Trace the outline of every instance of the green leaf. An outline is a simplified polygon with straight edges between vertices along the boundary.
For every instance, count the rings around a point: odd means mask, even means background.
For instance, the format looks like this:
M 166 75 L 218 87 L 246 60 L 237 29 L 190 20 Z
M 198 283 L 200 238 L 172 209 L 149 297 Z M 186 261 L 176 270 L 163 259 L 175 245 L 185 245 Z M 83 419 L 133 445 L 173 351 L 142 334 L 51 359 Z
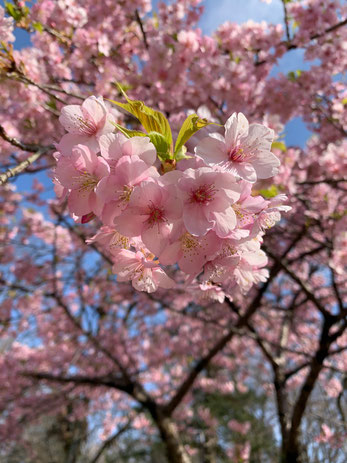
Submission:
M 20 21 L 23 16 L 22 12 L 13 4 L 9 2 L 5 2 L 5 6 L 7 13 L 16 21 Z
M 301 70 L 297 70 L 295 71 L 291 71 L 287 74 L 287 78 L 292 82 L 294 82 L 301 76 L 302 72 Z
M 296 79 L 296 77 L 295 72 L 292 71 L 288 73 L 287 76 L 290 81 L 294 82 Z
M 162 134 L 155 131 L 152 131 L 147 134 L 155 147 L 157 151 L 158 158 L 162 161 L 164 161 L 168 159 L 170 159 L 170 146 L 165 138 Z
M 160 112 L 153 109 L 145 105 L 142 101 L 129 99 L 124 91 L 121 86 L 118 85 L 119 89 L 126 99 L 128 103 L 123 103 L 112 100 L 108 100 L 116 105 L 122 108 L 137 118 L 145 129 L 147 133 L 156 132 L 162 135 L 166 141 L 167 146 L 169 147 L 168 154 L 171 155 L 172 145 L 172 135 L 170 126 L 168 121 L 164 115 Z
M 153 12 L 153 25 L 155 29 L 158 29 L 159 27 L 159 20 L 158 16 L 156 12 Z
M 258 192 L 264 197 L 267 198 L 271 198 L 275 197 L 278 193 L 278 189 L 277 189 L 276 185 L 273 185 L 267 189 L 263 189 Z
M 190 114 L 183 123 L 180 130 L 176 140 L 175 149 L 175 154 L 179 152 L 184 145 L 196 132 L 205 127 L 213 123 L 208 121 L 207 119 L 200 119 L 197 114 Z
M 282 152 L 286 152 L 286 146 L 284 142 L 279 141 L 275 141 L 272 143 L 271 150 L 276 149 L 278 149 L 282 151 Z
M 128 129 L 116 123 L 114 123 L 115 127 L 128 138 L 133 138 L 131 137 L 139 136 L 146 137 L 147 135 L 146 133 L 139 131 Z
M 192 158 L 192 156 L 188 155 L 186 155 L 187 150 L 188 149 L 184 146 L 183 145 L 179 151 L 175 153 L 175 159 L 177 162 L 181 160 L 186 159 Z
M 122 94 L 123 94 L 129 90 L 133 89 L 132 88 L 132 85 L 125 82 L 123 82 L 125 83 L 116 81 L 112 83 L 114 85 L 119 89 L 120 89 Z
M 32 25 L 35 30 L 41 33 L 42 33 L 44 29 L 42 24 L 39 22 L 33 22 Z

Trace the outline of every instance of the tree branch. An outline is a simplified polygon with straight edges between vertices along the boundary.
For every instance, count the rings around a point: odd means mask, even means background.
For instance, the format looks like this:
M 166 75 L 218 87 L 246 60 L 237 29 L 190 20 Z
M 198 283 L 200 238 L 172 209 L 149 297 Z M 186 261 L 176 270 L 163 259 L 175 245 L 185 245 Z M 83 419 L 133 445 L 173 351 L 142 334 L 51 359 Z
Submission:
M 335 318 L 321 303 L 316 297 L 309 286 L 298 277 L 295 272 L 290 269 L 284 260 L 275 255 L 267 248 L 265 248 L 266 253 L 276 262 L 280 265 L 280 266 L 290 278 L 296 282 L 303 291 L 309 300 L 312 302 L 325 318 Z
M 290 44 L 291 40 L 289 28 L 289 21 L 288 14 L 286 6 L 286 0 L 282 0 L 282 2 L 284 13 L 284 20 L 286 32 L 286 35 L 288 44 Z
M 140 16 L 139 13 L 138 9 L 136 9 L 135 12 L 135 16 L 136 20 L 140 27 L 143 38 L 144 43 L 145 47 L 148 51 L 149 48 L 149 45 L 147 39 L 146 33 L 144 29 L 144 26 Z
M 0 137 L 9 143 L 13 146 L 22 150 L 33 153 L 25 160 L 21 162 L 17 165 L 0 174 L 0 185 L 4 184 L 11 178 L 16 176 L 24 171 L 31 165 L 35 162 L 43 155 L 49 151 L 54 149 L 54 146 L 42 146 L 34 144 L 27 144 L 20 141 L 13 137 L 11 137 L 5 132 L 4 128 L 0 124 Z
M 131 419 L 128 419 L 127 423 L 124 425 L 107 439 L 105 440 L 99 449 L 96 453 L 94 457 L 91 461 L 90 463 L 97 463 L 97 462 L 102 455 L 105 450 L 112 444 L 125 432 L 129 429 L 132 421 Z

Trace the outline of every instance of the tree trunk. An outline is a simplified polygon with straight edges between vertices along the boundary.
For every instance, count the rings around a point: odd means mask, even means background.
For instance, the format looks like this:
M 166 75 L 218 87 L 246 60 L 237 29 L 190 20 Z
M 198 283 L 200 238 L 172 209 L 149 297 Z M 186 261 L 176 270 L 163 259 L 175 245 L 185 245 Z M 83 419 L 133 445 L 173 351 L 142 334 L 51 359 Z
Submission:
M 306 460 L 304 456 L 305 450 L 300 441 L 298 434 L 295 440 L 287 440 L 287 442 L 282 445 L 281 459 L 281 463 L 304 463 Z
M 156 424 L 160 432 L 161 437 L 166 448 L 166 452 L 169 463 L 191 463 L 191 460 L 180 441 L 178 432 L 175 423 L 168 417 L 157 416 L 156 415 L 155 419 Z
M 205 435 L 205 441 L 203 445 L 202 458 L 202 463 L 216 463 L 216 458 L 215 451 L 217 443 L 217 438 L 212 436 Z

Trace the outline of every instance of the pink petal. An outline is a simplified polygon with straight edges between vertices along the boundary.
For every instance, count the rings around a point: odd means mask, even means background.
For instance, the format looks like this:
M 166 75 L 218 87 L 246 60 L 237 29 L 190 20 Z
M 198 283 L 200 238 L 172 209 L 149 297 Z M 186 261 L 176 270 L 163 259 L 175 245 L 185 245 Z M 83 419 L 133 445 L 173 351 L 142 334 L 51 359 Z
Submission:
M 107 133 L 109 134 L 102 135 L 99 139 L 99 142 L 101 154 L 104 158 L 110 161 L 117 161 L 123 156 L 122 149 L 122 144 L 126 139 L 126 137 L 120 134 Z
M 115 249 L 113 255 L 114 253 L 115 258 L 114 259 L 113 271 L 118 274 L 126 268 L 130 266 L 130 265 L 139 264 L 140 262 L 136 257 L 135 253 L 131 251 L 123 249 Z
M 122 148 L 124 153 L 122 154 L 132 156 L 137 155 L 145 162 L 149 165 L 153 165 L 156 160 L 156 150 L 153 144 L 151 143 L 149 138 L 147 137 L 136 136 L 129 139 L 125 142 Z
M 162 188 L 157 183 L 149 181 L 145 181 L 136 187 L 134 189 L 130 199 L 130 204 L 138 207 L 142 207 L 147 208 L 149 204 L 160 205 L 162 200 Z
M 234 173 L 241 177 L 243 179 L 249 181 L 247 182 L 255 183 L 257 179 L 257 175 L 255 169 L 251 163 L 243 162 L 233 162 L 232 161 L 231 166 L 230 172 Z
M 212 228 L 213 224 L 209 223 L 205 215 L 204 211 L 204 207 L 201 207 L 201 205 L 189 204 L 184 207 L 183 213 L 183 220 L 187 230 L 191 234 L 197 236 L 203 236 Z
M 73 133 L 80 133 L 81 125 L 81 118 L 83 121 L 84 117 L 80 105 L 68 105 L 63 107 L 60 114 L 59 121 L 68 132 Z
M 269 151 L 260 151 L 252 161 L 252 164 L 256 171 L 258 179 L 264 179 L 272 177 L 278 173 L 279 171 L 280 162 L 278 158 L 274 154 Z
M 126 209 L 120 216 L 115 218 L 114 223 L 116 229 L 123 235 L 130 237 L 135 237 L 141 235 L 142 230 L 145 222 L 148 216 L 144 215 L 141 215 L 141 210 L 134 207 Z
M 57 146 L 59 152 L 65 155 L 70 155 L 74 147 L 79 144 L 85 145 L 95 152 L 99 152 L 99 146 L 97 141 L 95 137 L 91 137 L 87 135 L 74 133 L 69 133 L 64 135 Z
M 266 126 L 259 124 L 251 124 L 249 128 L 249 132 L 247 138 L 243 142 L 243 147 L 250 147 L 251 151 L 256 149 L 259 150 L 270 150 L 274 137 L 274 131 Z
M 248 122 L 245 116 L 241 113 L 233 113 L 225 123 L 225 140 L 228 151 L 236 146 L 238 139 L 247 135 L 248 134 L 249 126 Z
M 151 252 L 157 256 L 159 256 L 164 249 L 167 244 L 168 244 L 169 240 L 168 240 L 170 235 L 171 229 L 170 225 L 166 223 L 155 224 L 155 225 L 151 227 L 145 227 L 141 235 L 142 240 L 150 252 Z
M 202 139 L 198 145 L 195 149 L 195 153 L 199 156 L 204 159 L 205 162 L 213 164 L 216 164 L 223 161 L 227 160 L 227 155 L 225 143 L 213 137 L 209 136 Z
M 175 264 L 178 260 L 178 258 L 181 253 L 181 241 L 177 241 L 173 243 L 166 246 L 160 254 L 157 254 L 161 263 L 164 265 L 171 265 Z
M 82 216 L 92 212 L 89 200 L 90 198 L 90 192 L 86 192 L 84 191 L 80 192 L 79 190 L 72 190 L 69 195 L 68 200 L 68 204 L 70 212 L 75 214 L 78 216 Z
M 153 278 L 152 269 L 146 268 L 145 268 L 142 273 L 139 277 L 132 280 L 132 283 L 133 287 L 139 291 L 145 291 L 149 293 L 155 292 L 158 286 Z
M 155 281 L 158 286 L 163 288 L 168 289 L 175 287 L 176 283 L 170 278 L 169 278 L 161 268 L 157 268 L 153 269 L 153 277 Z
M 267 265 L 268 259 L 264 252 L 260 250 L 261 251 L 255 252 L 243 252 L 242 255 L 242 259 L 246 261 L 248 264 L 260 267 Z
M 103 102 L 102 99 L 98 100 L 95 96 L 91 96 L 86 99 L 82 104 L 81 111 L 85 119 L 94 121 L 98 125 L 104 124 L 107 111 Z
M 100 179 L 104 177 L 109 175 L 110 171 L 110 167 L 106 160 L 99 156 L 96 159 L 96 165 L 94 165 L 93 173 L 94 173 L 96 177 Z
M 236 226 L 237 221 L 235 212 L 232 207 L 228 207 L 224 212 L 218 212 L 210 214 L 215 218 L 215 224 L 213 229 L 220 238 L 226 238 L 233 231 Z

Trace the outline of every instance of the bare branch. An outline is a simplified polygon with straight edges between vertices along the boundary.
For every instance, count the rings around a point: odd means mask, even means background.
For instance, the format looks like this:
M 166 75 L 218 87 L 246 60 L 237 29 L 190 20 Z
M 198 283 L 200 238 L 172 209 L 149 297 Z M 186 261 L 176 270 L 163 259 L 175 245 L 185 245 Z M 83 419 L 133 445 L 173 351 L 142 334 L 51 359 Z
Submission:
M 114 376 L 92 376 L 74 375 L 68 376 L 58 375 L 54 375 L 50 373 L 34 371 L 23 371 L 21 374 L 24 376 L 39 380 L 44 380 L 56 382 L 61 383 L 72 383 L 80 385 L 103 386 L 117 389 L 125 392 L 129 392 L 129 384 L 121 378 Z
M 139 13 L 138 9 L 136 9 L 135 12 L 135 16 L 136 20 L 140 27 L 143 38 L 144 43 L 145 47 L 148 51 L 149 48 L 149 45 L 147 39 L 146 33 L 144 29 L 144 26 L 140 16 Z
M 289 26 L 289 21 L 288 14 L 286 6 L 286 0 L 282 0 L 282 2 L 284 13 L 284 19 L 286 32 L 287 40 L 288 44 L 290 44 L 291 40 Z
M 125 432 L 129 429 L 132 421 L 131 419 L 128 419 L 127 423 L 124 425 L 108 438 L 105 440 L 99 449 L 96 453 L 94 457 L 91 461 L 90 463 L 97 463 L 97 462 L 107 448 L 112 444 Z
M 0 175 L 0 185 L 4 184 L 11 178 L 16 176 L 24 171 L 31 165 L 35 162 L 43 155 L 49 151 L 54 149 L 53 145 L 49 146 L 43 146 L 32 144 L 27 144 L 20 141 L 13 137 L 11 137 L 5 132 L 4 128 L 0 124 L 0 137 L 2 138 L 13 146 L 22 150 L 33 153 L 26 159 L 15 166 L 10 168 L 6 171 Z
M 325 318 L 335 318 L 321 303 L 316 297 L 309 286 L 298 277 L 296 273 L 290 269 L 284 260 L 274 255 L 267 247 L 266 250 L 267 254 L 276 262 L 280 265 L 280 266 L 290 278 L 296 282 L 303 291 L 309 300 L 312 302 Z

